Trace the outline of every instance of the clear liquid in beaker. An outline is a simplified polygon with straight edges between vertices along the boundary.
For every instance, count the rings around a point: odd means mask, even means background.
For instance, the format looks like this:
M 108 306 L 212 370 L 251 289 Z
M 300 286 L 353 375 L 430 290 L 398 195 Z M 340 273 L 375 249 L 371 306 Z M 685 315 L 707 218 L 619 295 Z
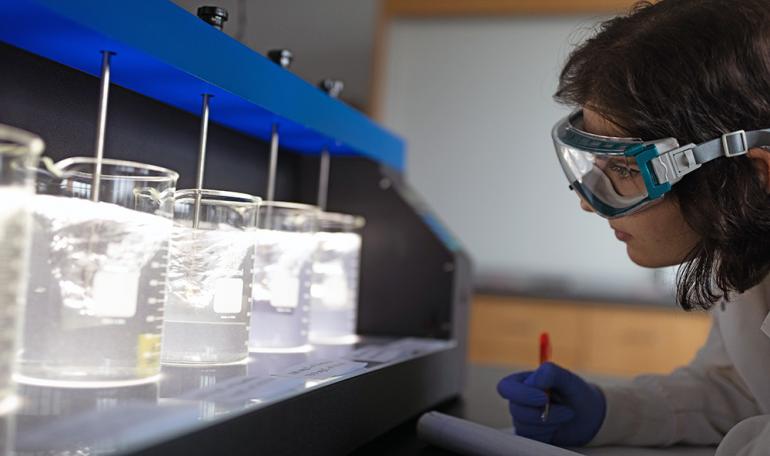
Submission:
M 251 277 L 250 260 L 253 254 L 254 238 L 253 232 L 229 230 L 224 226 L 215 230 L 175 227 L 173 231 L 168 279 L 169 289 L 165 318 L 162 357 L 163 363 L 176 363 L 217 364 L 243 361 L 248 355 L 249 309 L 248 301 L 251 291 L 251 280 L 243 280 Z
M 115 386 L 152 380 L 159 372 L 160 337 L 165 297 L 165 281 L 171 221 L 166 218 L 128 209 L 114 204 L 90 201 L 85 199 L 38 195 L 32 199 L 33 224 L 26 318 L 20 363 L 21 381 L 54 386 L 85 382 L 92 386 Z
M 0 187 L 0 243 L 0 417 L 11 410 L 14 404 L 14 389 L 11 382 L 12 368 L 14 364 L 17 330 L 27 275 L 26 268 L 28 241 L 28 214 L 26 206 L 31 194 L 23 188 Z
M 255 270 L 252 294 L 252 307 L 249 349 L 253 351 L 262 351 L 274 349 L 300 348 L 308 344 L 310 292 L 312 277 L 312 265 L 317 243 L 313 234 L 270 230 L 258 230 L 257 252 L 255 258 Z
M 341 343 L 356 342 L 358 279 L 361 245 L 361 236 L 356 233 L 345 232 L 333 233 L 323 232 L 317 234 L 319 247 L 313 269 L 313 283 L 311 289 L 310 340 L 317 343 Z

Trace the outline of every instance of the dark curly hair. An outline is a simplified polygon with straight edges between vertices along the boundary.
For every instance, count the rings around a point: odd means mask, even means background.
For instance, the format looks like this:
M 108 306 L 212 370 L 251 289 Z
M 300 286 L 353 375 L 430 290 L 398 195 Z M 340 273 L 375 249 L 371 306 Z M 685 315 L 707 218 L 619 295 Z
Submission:
M 555 100 L 566 104 L 589 106 L 613 122 L 627 135 L 647 139 L 674 137 L 682 144 L 705 142 L 732 131 L 770 128 L 770 5 L 767 0 L 663 0 L 657 3 L 640 2 L 627 15 L 614 18 L 601 24 L 597 33 L 574 50 L 562 70 Z M 748 156 L 714 159 L 673 186 L 671 193 L 689 226 L 702 238 L 680 267 L 677 276 L 677 299 L 684 309 L 707 308 L 736 292 L 741 293 L 761 282 L 770 272 L 770 195 Z

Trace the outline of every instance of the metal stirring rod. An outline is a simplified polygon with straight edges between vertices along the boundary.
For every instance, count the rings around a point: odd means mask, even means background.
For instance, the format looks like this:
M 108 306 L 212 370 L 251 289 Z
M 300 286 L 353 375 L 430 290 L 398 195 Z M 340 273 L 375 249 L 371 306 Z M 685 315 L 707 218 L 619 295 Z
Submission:
M 328 149 L 324 148 L 321 153 L 319 168 L 319 177 L 318 198 L 317 205 L 322 211 L 326 211 L 329 178 L 330 156 Z
M 100 198 L 100 186 L 102 175 L 102 171 L 106 126 L 106 122 L 109 94 L 111 71 L 111 58 L 114 53 L 110 51 L 101 50 L 102 58 L 100 81 L 100 89 L 95 146 L 95 162 L 92 176 L 91 195 L 91 201 L 95 202 L 99 202 Z M 89 262 L 86 266 L 82 268 L 81 272 L 84 283 L 92 283 L 94 279 L 98 269 L 95 262 Z M 97 230 L 94 225 L 90 225 L 86 251 L 89 256 L 95 252 L 97 240 Z
M 274 124 L 272 128 L 270 147 L 270 158 L 268 172 L 268 181 L 266 193 L 267 196 L 266 201 L 274 201 L 275 193 L 277 166 L 278 155 L 279 137 L 277 124 Z
M 96 160 L 92 180 L 91 200 L 95 202 L 99 202 L 100 192 L 100 184 L 102 172 L 102 165 L 104 150 L 107 111 L 109 95 L 110 79 L 110 71 L 111 57 L 115 53 L 108 51 L 102 51 L 101 81 L 100 90 L 96 137 L 95 144 L 95 156 Z
M 330 166 L 330 155 L 328 147 L 324 147 L 320 155 L 319 172 L 318 197 L 317 204 L 322 211 L 326 211 L 328 193 Z M 340 80 L 324 79 L 318 83 L 319 88 L 332 98 L 338 98 L 344 88 L 344 82 Z
M 205 166 L 207 139 L 209 116 L 209 108 L 210 94 L 203 94 L 201 117 L 201 122 L 198 157 L 198 163 L 196 179 L 196 192 L 193 219 L 193 228 L 198 228 L 200 219 L 200 213 L 203 184 Z
M 266 192 L 266 201 L 274 201 L 275 197 L 275 192 L 277 172 L 277 165 L 279 145 L 278 123 L 274 123 L 272 127 L 270 146 L 270 158 L 268 172 L 268 180 Z M 284 69 L 288 69 L 293 61 L 293 53 L 287 49 L 275 49 L 268 51 L 267 56 L 270 60 Z
M 277 172 L 277 166 L 279 143 L 278 124 L 273 124 L 271 136 L 270 149 L 270 158 L 268 172 L 268 180 L 266 194 L 266 201 L 271 202 L 275 200 L 275 191 Z M 268 205 L 265 216 L 265 222 L 259 223 L 264 227 L 268 228 L 272 227 L 272 207 Z

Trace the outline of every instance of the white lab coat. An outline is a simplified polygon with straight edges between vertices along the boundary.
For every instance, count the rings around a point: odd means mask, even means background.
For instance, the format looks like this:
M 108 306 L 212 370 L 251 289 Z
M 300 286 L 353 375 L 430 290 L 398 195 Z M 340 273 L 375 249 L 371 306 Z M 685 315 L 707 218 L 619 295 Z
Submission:
M 719 305 L 712 310 L 713 324 L 707 341 L 690 364 L 667 375 L 644 375 L 624 384 L 601 387 L 607 400 L 607 411 L 605 421 L 590 446 L 607 445 L 664 446 L 676 444 L 719 445 L 715 456 L 770 456 L 770 275 L 761 284 L 734 298 L 723 311 Z

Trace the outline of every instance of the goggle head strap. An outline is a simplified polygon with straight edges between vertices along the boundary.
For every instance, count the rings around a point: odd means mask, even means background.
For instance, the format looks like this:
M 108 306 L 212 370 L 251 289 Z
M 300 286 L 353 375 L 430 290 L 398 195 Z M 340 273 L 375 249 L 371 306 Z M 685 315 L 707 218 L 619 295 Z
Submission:
M 751 148 L 770 145 L 770 129 L 748 131 L 740 130 L 727 133 L 718 138 L 699 144 L 690 144 L 658 153 L 656 157 L 650 157 L 649 161 L 654 171 L 659 184 L 667 184 L 672 185 L 682 179 L 682 177 L 694 171 L 704 164 L 717 158 L 724 157 L 730 158 L 745 155 Z

